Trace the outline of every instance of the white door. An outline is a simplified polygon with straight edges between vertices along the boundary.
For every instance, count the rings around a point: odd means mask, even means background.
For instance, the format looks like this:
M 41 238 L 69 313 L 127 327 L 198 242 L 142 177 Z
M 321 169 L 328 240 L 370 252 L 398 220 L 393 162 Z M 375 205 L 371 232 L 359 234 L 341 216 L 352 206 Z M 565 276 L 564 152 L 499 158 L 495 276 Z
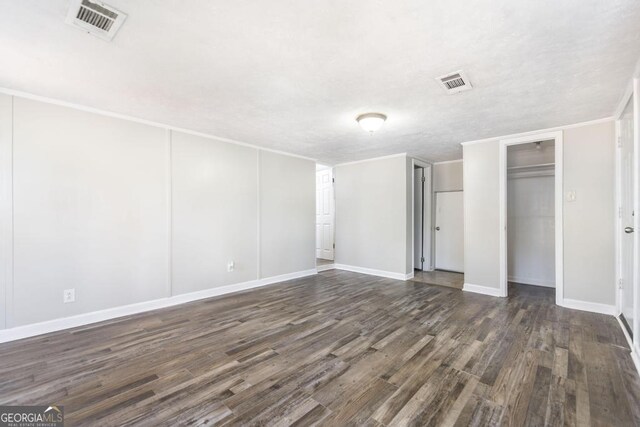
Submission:
M 621 197 L 621 211 L 622 215 L 621 222 L 622 227 L 620 231 L 621 255 L 621 271 L 620 298 L 622 315 L 629 329 L 633 333 L 633 306 L 634 294 L 633 285 L 634 281 L 633 272 L 633 259 L 635 251 L 633 233 L 634 220 L 633 201 L 634 190 L 633 161 L 634 152 L 633 141 L 634 136 L 633 117 L 633 104 L 631 99 L 620 120 L 619 126 L 621 141 L 621 170 L 622 176 Z
M 334 202 L 332 172 L 331 168 L 317 172 L 316 183 L 316 257 L 321 259 L 334 260 Z
M 463 272 L 464 252 L 464 242 L 463 195 L 462 191 L 436 193 L 435 262 L 436 269 L 459 272 Z

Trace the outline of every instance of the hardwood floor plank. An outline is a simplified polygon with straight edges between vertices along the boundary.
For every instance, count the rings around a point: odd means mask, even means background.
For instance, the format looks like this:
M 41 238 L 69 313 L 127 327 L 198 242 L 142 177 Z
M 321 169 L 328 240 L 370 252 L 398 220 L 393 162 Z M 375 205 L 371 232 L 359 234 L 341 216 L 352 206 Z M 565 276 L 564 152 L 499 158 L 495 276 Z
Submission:
M 623 335 L 615 318 L 556 307 L 554 290 L 521 285 L 510 286 L 510 298 L 500 299 L 412 281 L 405 282 L 330 269 L 320 275 L 13 342 L 0 344 L 0 404 L 64 404 L 68 425 L 330 425 L 442 425 L 446 426 L 487 425 L 640 425 L 640 382 Z

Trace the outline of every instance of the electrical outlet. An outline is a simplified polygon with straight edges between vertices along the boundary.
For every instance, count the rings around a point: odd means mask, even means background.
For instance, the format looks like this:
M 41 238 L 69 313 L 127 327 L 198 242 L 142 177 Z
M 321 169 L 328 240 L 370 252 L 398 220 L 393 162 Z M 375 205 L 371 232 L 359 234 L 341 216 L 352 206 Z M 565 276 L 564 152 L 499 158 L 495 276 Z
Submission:
M 230 272 L 234 271 L 235 265 L 234 266 L 234 261 L 229 261 L 227 265 L 227 271 Z
M 75 289 L 67 289 L 63 291 L 63 302 L 66 303 L 70 303 L 75 302 Z

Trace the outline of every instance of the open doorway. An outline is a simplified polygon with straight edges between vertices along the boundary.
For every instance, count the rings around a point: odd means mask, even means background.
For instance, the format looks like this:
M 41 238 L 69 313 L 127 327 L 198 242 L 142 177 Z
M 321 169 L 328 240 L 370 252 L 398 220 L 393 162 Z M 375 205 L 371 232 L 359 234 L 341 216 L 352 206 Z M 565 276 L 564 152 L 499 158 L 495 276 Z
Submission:
M 320 271 L 334 268 L 335 245 L 334 239 L 335 210 L 333 169 L 331 167 L 318 164 L 316 166 L 316 268 Z
M 414 281 L 462 289 L 464 281 L 463 268 L 463 227 L 462 182 L 463 181 L 462 160 L 448 161 L 425 165 L 414 160 L 413 168 L 414 194 Z
M 430 183 L 431 179 L 430 174 L 430 167 L 414 160 L 413 165 L 413 192 L 414 196 L 413 201 L 413 261 L 414 271 L 418 271 L 431 270 L 431 257 L 430 253 L 431 245 L 430 228 Z
M 500 238 L 501 296 L 506 296 L 516 288 L 519 292 L 534 292 L 542 295 L 547 294 L 559 304 L 562 300 L 562 204 L 563 200 L 562 187 L 562 132 L 553 132 L 548 134 L 536 135 L 501 141 L 500 152 L 500 199 L 501 213 L 500 218 L 501 234 Z M 569 191 L 567 198 L 572 197 Z
M 549 140 L 509 146 L 507 150 L 507 256 L 508 280 L 510 285 L 525 285 L 555 288 L 555 185 L 555 140 Z

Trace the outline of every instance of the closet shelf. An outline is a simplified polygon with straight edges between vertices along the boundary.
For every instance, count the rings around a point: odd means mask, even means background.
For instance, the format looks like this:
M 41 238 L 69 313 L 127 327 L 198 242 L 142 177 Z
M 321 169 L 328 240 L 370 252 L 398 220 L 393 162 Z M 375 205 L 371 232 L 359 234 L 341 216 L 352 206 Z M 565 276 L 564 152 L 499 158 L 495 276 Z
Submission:
M 508 167 L 507 170 L 512 171 L 523 171 L 527 170 L 548 169 L 553 168 L 555 167 L 555 163 L 545 163 L 543 164 L 530 165 L 522 166 L 516 166 Z

